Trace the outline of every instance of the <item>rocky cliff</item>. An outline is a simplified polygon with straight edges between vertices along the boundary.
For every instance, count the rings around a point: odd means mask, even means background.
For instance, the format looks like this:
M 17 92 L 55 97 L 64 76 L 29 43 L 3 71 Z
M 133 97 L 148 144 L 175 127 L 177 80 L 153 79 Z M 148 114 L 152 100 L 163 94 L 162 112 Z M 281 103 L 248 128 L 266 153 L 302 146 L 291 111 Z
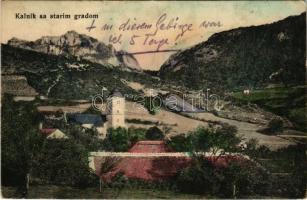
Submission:
M 78 58 L 84 59 L 105 65 L 119 66 L 126 69 L 142 70 L 134 56 L 126 52 L 124 53 L 118 53 L 112 45 L 107 45 L 101 42 L 96 39 L 86 35 L 78 33 L 74 31 L 69 31 L 63 35 L 59 36 L 45 36 L 35 41 L 27 41 L 13 38 L 8 41 L 8 45 L 16 47 L 21 48 L 32 50 L 48 54 L 61 55 L 74 56 Z

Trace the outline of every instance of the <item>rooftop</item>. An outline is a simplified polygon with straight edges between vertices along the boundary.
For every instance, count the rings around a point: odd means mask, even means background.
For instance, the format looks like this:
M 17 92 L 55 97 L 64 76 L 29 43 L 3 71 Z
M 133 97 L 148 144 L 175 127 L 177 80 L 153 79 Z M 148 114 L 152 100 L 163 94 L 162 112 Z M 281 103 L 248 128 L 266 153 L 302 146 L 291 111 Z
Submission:
M 190 166 L 193 162 L 192 158 L 189 153 L 181 152 L 171 152 L 167 147 L 164 141 L 140 141 L 132 146 L 128 152 L 90 152 L 91 161 L 90 165 L 98 176 L 99 176 L 107 182 L 111 181 L 114 176 L 119 173 L 123 173 L 126 177 L 134 179 L 141 179 L 147 181 L 165 180 L 172 177 L 179 171 L 186 167 Z M 229 160 L 242 159 L 238 156 L 231 156 L 233 155 L 223 156 L 218 158 L 214 156 L 208 154 L 204 154 L 204 156 L 208 161 L 213 163 L 217 167 L 221 167 L 226 166 Z M 100 171 L 102 163 L 106 157 L 113 158 L 118 160 L 118 164 L 109 172 L 101 176 Z
M 114 97 L 123 97 L 122 93 L 117 89 L 113 89 L 115 90 L 111 91 L 111 95 L 109 96 Z

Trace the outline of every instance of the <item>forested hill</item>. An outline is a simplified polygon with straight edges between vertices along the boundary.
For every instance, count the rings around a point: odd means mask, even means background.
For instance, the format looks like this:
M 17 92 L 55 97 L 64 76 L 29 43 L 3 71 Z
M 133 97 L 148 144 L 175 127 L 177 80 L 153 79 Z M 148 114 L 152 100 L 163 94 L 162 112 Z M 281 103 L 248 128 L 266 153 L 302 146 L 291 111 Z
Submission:
M 131 72 L 123 70 L 119 68 L 107 66 L 85 60 L 80 60 L 73 56 L 52 55 L 24 49 L 18 48 L 2 44 L 2 75 L 22 75 L 26 76 L 28 83 L 40 94 L 55 98 L 68 99 L 89 99 L 94 95 L 101 94 L 102 88 L 106 88 L 110 91 L 115 88 L 117 88 L 125 94 L 135 94 L 136 92 L 121 81 L 123 79 L 129 81 L 135 81 L 147 85 L 152 85 L 157 84 L 157 81 L 150 76 L 140 72 Z
M 305 80 L 305 57 L 306 27 L 306 12 L 298 16 L 292 16 L 280 21 L 270 24 L 240 28 L 214 34 L 208 40 L 197 45 L 191 48 L 180 52 L 170 57 L 161 67 L 158 75 L 167 82 L 171 82 L 191 88 L 198 89 L 209 87 L 217 89 L 230 90 L 249 87 L 249 88 L 264 86 L 269 83 L 284 83 L 285 85 L 298 84 L 304 84 Z

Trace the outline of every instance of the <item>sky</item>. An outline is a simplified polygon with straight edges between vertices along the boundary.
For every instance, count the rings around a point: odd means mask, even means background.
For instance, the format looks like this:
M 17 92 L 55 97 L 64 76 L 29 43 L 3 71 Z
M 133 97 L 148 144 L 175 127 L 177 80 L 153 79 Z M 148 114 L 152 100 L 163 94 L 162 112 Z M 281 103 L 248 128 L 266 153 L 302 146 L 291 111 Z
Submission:
M 137 1 L 46 1 L 1 1 L 1 42 L 5 43 L 13 37 L 31 41 L 38 39 L 43 36 L 58 36 L 63 34 L 70 30 L 74 30 L 79 33 L 86 34 L 93 37 L 106 44 L 112 44 L 116 50 L 124 50 L 131 53 L 136 52 L 169 50 L 171 49 L 180 50 L 188 48 L 196 44 L 207 40 L 212 34 L 234 28 L 265 24 L 280 20 L 292 15 L 298 15 L 305 11 L 305 1 L 299 1 L 206 1 L 198 2 L 174 1 L 170 2 L 164 1 L 162 2 L 152 1 L 143 2 Z M 141 54 L 135 56 L 143 69 L 158 70 L 161 65 L 166 61 L 173 52 Z M 74 15 L 86 15 L 87 13 L 92 14 L 98 14 L 98 19 L 95 19 L 94 26 L 97 27 L 90 30 L 86 29 L 92 24 L 93 19 L 74 19 Z M 151 25 L 151 29 L 127 30 L 123 31 L 123 27 L 127 29 L 128 25 L 133 25 L 133 23 L 140 25 L 140 24 Z M 24 13 L 36 13 L 36 19 L 17 19 L 21 17 L 15 17 L 18 12 L 21 16 Z M 63 13 L 71 15 L 71 19 L 50 19 L 50 15 Z M 39 19 L 39 14 L 46 14 L 47 19 Z M 104 25 L 112 26 L 110 30 L 103 29 Z M 170 26 L 167 30 L 167 25 L 173 21 L 172 26 L 176 23 L 176 27 Z M 203 26 L 209 23 L 211 26 Z

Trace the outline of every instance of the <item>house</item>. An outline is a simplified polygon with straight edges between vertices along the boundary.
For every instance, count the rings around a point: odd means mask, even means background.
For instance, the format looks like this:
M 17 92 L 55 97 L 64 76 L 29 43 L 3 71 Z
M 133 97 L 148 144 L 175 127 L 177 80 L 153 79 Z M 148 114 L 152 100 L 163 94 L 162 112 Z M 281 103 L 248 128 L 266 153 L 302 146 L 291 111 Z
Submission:
M 70 113 L 65 115 L 65 120 L 69 123 L 76 123 L 81 125 L 86 128 L 91 128 L 95 126 L 96 127 L 101 126 L 104 124 L 105 120 L 103 120 L 103 116 L 102 115 L 94 114 L 75 113 Z
M 243 94 L 246 95 L 250 95 L 250 90 L 249 89 L 245 89 L 244 91 L 243 89 Z
M 76 123 L 80 124 L 85 128 L 90 128 L 95 127 L 99 134 L 99 137 L 103 139 L 106 135 L 108 127 L 109 128 L 113 128 L 115 129 L 121 127 L 125 128 L 126 127 L 125 122 L 125 97 L 117 90 L 113 90 L 115 91 L 112 91 L 110 96 L 107 100 L 107 103 L 106 110 L 105 114 L 101 113 L 100 115 L 95 114 L 77 113 L 66 114 L 65 119 L 70 123 Z
M 98 137 L 103 139 L 106 135 L 107 129 L 106 119 L 105 115 L 92 114 L 80 113 L 70 113 L 68 114 L 64 113 L 64 117 L 66 122 L 80 124 L 82 127 L 90 129 L 90 128 L 94 128 L 96 129 L 98 133 Z
M 98 137 L 102 139 L 106 136 L 108 128 L 113 128 L 115 129 L 121 127 L 126 128 L 125 121 L 125 97 L 117 90 L 112 91 L 110 96 L 107 100 L 107 107 L 105 112 L 100 111 L 100 114 L 95 114 L 83 113 L 89 109 L 91 105 L 87 105 L 69 106 L 41 106 L 37 108 L 38 112 L 42 115 L 44 120 L 39 123 L 39 129 L 42 129 L 44 125 L 49 121 L 58 121 L 64 119 L 66 123 L 78 124 L 85 128 L 95 128 L 98 133 Z
M 179 152 L 172 152 L 167 146 L 164 141 L 140 141 L 133 145 L 128 152 L 91 152 L 89 159 L 90 168 L 105 182 L 110 182 L 115 175 L 121 173 L 131 179 L 138 179 L 146 181 L 158 181 L 170 179 L 174 176 L 181 170 L 193 164 L 193 159 L 189 153 Z M 215 167 L 221 167 L 226 166 L 229 160 L 233 160 L 238 158 L 238 156 L 226 156 L 216 157 L 208 155 L 204 157 L 209 161 L 213 163 Z M 107 158 L 117 160 L 115 166 L 111 170 L 106 173 L 101 174 L 101 167 Z
M 45 135 L 47 139 L 68 139 L 68 138 L 63 132 L 58 129 L 55 129 L 49 128 L 47 129 L 40 129 L 40 132 L 44 135 Z

